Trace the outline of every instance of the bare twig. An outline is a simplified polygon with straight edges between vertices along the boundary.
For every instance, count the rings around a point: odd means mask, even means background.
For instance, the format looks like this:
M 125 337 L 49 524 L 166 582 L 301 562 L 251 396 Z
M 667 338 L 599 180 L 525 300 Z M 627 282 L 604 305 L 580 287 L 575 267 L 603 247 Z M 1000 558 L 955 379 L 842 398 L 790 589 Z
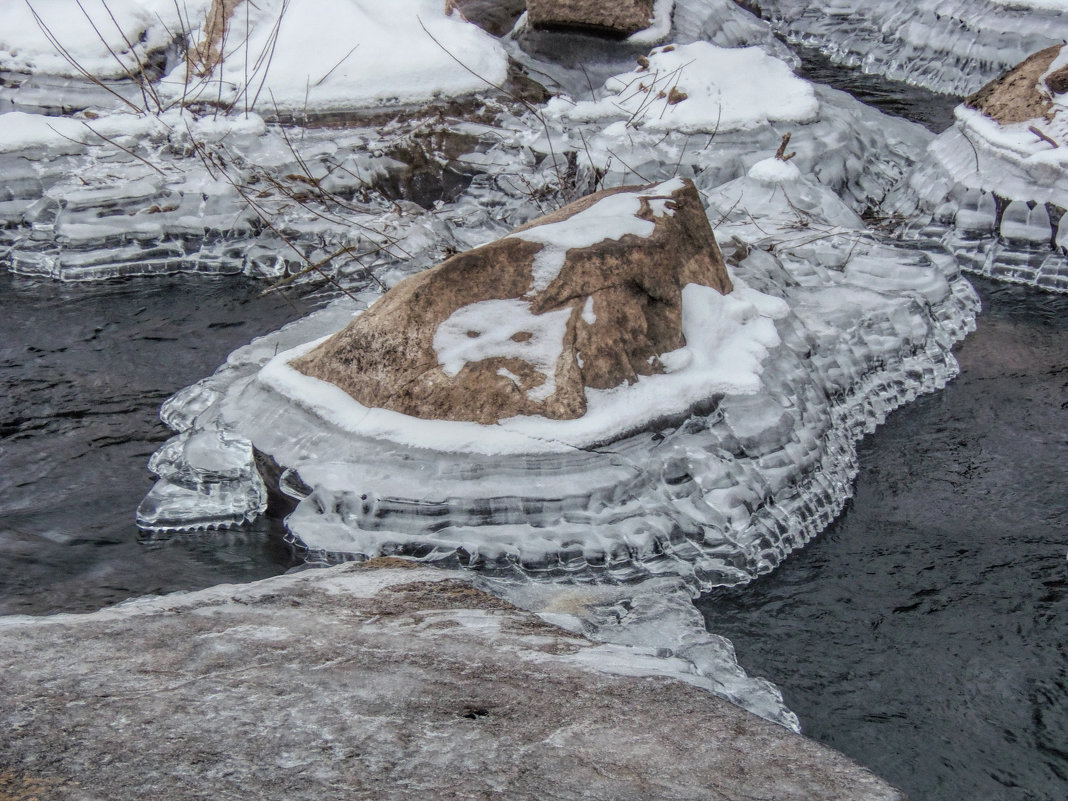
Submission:
M 496 89 L 531 112 L 541 123 L 545 133 L 547 144 L 559 184 L 563 189 L 564 179 L 560 171 L 547 122 L 541 112 L 528 101 L 509 91 L 504 87 L 491 81 L 468 66 L 440 42 L 427 28 L 421 18 L 417 15 L 417 20 L 427 36 L 453 60 L 465 70 L 491 87 Z
M 348 53 L 344 56 L 319 79 L 313 86 L 319 87 L 326 79 L 331 74 L 358 49 L 360 43 L 358 43 L 352 47 Z
M 784 162 L 787 162 L 795 156 L 796 152 L 785 153 L 788 146 L 792 135 L 791 132 L 786 132 L 783 136 L 780 144 L 774 158 Z
M 58 40 L 30 2 L 25 0 L 38 26 L 52 45 L 68 63 L 84 77 L 91 82 L 111 94 L 138 114 L 143 111 L 128 99 L 107 85 L 101 80 L 86 70 Z
M 1059 148 L 1059 143 L 1034 126 L 1029 126 L 1027 130 L 1033 134 L 1041 140 L 1046 142 L 1055 148 Z

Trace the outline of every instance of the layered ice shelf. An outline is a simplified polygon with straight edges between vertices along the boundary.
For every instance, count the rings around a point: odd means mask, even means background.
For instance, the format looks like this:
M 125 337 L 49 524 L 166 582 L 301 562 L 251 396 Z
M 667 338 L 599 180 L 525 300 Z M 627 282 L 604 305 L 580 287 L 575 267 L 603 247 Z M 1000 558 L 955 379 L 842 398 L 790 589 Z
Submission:
M 632 433 L 607 441 L 540 437 L 527 448 L 516 447 L 511 422 L 476 428 L 475 448 L 457 448 L 434 430 L 443 423 L 413 420 L 411 429 L 353 430 L 320 391 L 279 381 L 288 350 L 332 332 L 350 320 L 352 308 L 333 307 L 235 353 L 226 367 L 168 402 L 163 417 L 180 431 L 169 450 L 180 459 L 210 431 L 247 441 L 261 463 L 282 469 L 277 487 L 297 504 L 286 522 L 294 537 L 315 553 L 344 558 L 400 553 L 531 575 L 624 579 L 663 573 L 680 575 L 693 590 L 746 581 L 769 570 L 829 523 L 845 503 L 856 468 L 855 441 L 898 405 L 943 385 L 957 370 L 949 348 L 972 328 L 978 300 L 949 258 L 934 259 L 875 240 L 848 206 L 801 172 L 759 163 L 745 176 L 710 193 L 710 218 L 720 219 L 719 239 L 736 264 L 731 275 L 743 287 L 742 296 L 775 330 L 747 355 L 759 365 L 752 383 L 714 388 Z M 149 530 L 217 526 L 221 521 L 171 497 L 167 479 L 146 499 L 139 522 Z M 711 314 L 686 331 L 689 349 L 722 336 Z M 220 490 L 202 466 L 198 481 L 186 484 L 185 498 L 208 497 Z M 617 392 L 641 397 L 642 382 Z M 249 493 L 248 510 L 254 515 L 260 496 Z
M 773 27 L 793 40 L 819 49 L 840 63 L 949 94 L 968 94 L 1035 51 L 1063 42 L 1068 25 L 1068 6 L 1058 0 L 917 0 L 905 3 L 894 0 L 763 0 L 742 4 L 754 8 L 771 21 Z
M 1054 47 L 1036 54 L 954 110 L 956 123 L 932 142 L 925 155 L 886 205 L 903 220 L 902 235 L 931 247 L 939 242 L 955 255 L 965 269 L 1002 280 L 1031 285 L 1053 291 L 1068 291 L 1068 132 L 1068 47 Z

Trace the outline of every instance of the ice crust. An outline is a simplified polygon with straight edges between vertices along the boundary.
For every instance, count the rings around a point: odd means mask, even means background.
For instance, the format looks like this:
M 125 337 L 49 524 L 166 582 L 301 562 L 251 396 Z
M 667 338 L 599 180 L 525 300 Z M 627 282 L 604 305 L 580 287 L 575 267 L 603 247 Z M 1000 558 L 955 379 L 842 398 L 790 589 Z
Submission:
M 1050 291 L 1068 292 L 1068 147 L 1054 147 L 1028 129 L 1035 127 L 1058 142 L 1068 142 L 1068 97 L 1058 95 L 1047 117 L 1005 126 L 964 105 L 957 107 L 955 125 L 935 139 L 909 176 L 888 198 L 887 207 L 904 221 L 900 226 L 901 236 L 929 247 L 943 246 L 958 259 L 964 269 L 1004 281 L 1026 284 Z
M 843 202 L 807 176 L 773 184 L 746 175 L 707 194 L 710 218 L 720 219 L 717 235 L 736 263 L 732 273 L 742 288 L 774 298 L 781 311 L 774 320 L 776 342 L 765 342 L 758 381 L 749 387 L 713 391 L 690 411 L 664 415 L 649 428 L 601 445 L 503 448 L 508 427 L 473 426 L 467 451 L 424 430 L 400 428 L 371 437 L 339 423 L 319 396 L 280 390 L 277 372 L 291 343 L 311 342 L 340 328 L 352 315 L 352 305 L 306 319 L 236 354 L 231 364 L 187 394 L 197 411 L 184 413 L 181 398 L 167 404 L 166 419 L 191 423 L 190 432 L 219 429 L 249 440 L 283 469 L 281 489 L 299 502 L 286 521 L 294 537 L 327 559 L 401 553 L 508 574 L 576 579 L 623 580 L 666 574 L 677 575 L 692 592 L 747 581 L 770 570 L 833 520 L 849 496 L 856 467 L 855 441 L 898 405 L 943 385 L 957 370 L 950 348 L 974 326 L 977 298 L 948 256 L 940 258 L 878 240 Z
M 761 0 L 756 4 L 775 29 L 793 41 L 817 48 L 837 62 L 949 94 L 967 95 L 1039 50 L 1062 42 L 1068 26 L 1068 7 L 1058 0 L 920 0 L 904 3 L 893 0 Z
M 341 275 L 405 258 L 415 270 L 428 265 L 452 242 L 444 226 L 411 202 L 395 203 L 374 188 L 403 166 L 385 154 L 419 124 L 385 134 L 370 127 L 308 131 L 299 144 L 255 114 L 213 118 L 172 111 L 159 116 L 112 112 L 93 118 L 54 118 L 20 112 L 0 113 L 0 167 L 6 179 L 0 190 L 0 254 L 13 273 L 73 281 L 182 272 L 218 274 L 238 273 L 275 278 L 347 248 L 347 258 L 329 263 L 332 270 Z M 197 156 L 199 152 L 228 165 L 224 171 Z M 299 252 L 285 244 L 283 237 L 301 245 Z M 263 193 L 264 182 L 275 190 Z
M 858 211 L 879 202 L 918 157 L 931 137 L 916 126 L 882 117 L 846 95 L 790 77 L 784 52 L 765 24 L 736 8 L 711 7 L 688 0 L 675 6 L 674 31 L 682 42 L 707 33 L 721 43 L 761 41 L 786 61 L 745 49 L 732 52 L 703 43 L 689 46 L 735 68 L 755 63 L 778 70 L 789 95 L 819 109 L 815 117 L 804 123 L 791 111 L 787 121 L 765 124 L 771 109 L 747 102 L 713 108 L 698 93 L 671 107 L 699 109 L 691 118 L 692 133 L 628 127 L 626 114 L 584 122 L 563 116 L 533 115 L 521 107 L 488 101 L 497 118 L 491 123 L 458 122 L 449 127 L 469 142 L 467 152 L 447 155 L 429 143 L 438 121 L 417 117 L 383 127 L 351 123 L 342 129 L 308 128 L 296 138 L 255 114 L 205 115 L 174 111 L 143 116 L 107 108 L 83 116 L 50 118 L 17 112 L 0 114 L 0 167 L 7 178 L 0 192 L 0 255 L 15 273 L 71 281 L 178 272 L 235 273 L 279 277 L 321 260 L 339 277 L 408 272 L 431 265 L 447 250 L 480 245 L 537 215 L 546 196 L 564 202 L 602 185 L 633 184 L 686 176 L 704 190 L 744 174 L 753 164 L 773 152 L 783 132 L 792 131 L 797 166 L 841 194 Z M 379 190 L 403 179 L 409 167 L 393 154 L 425 150 L 426 161 L 470 186 L 456 201 L 430 215 Z M 566 83 L 567 69 L 527 57 L 527 67 Z M 729 35 L 712 25 L 717 13 L 731 23 Z M 682 45 L 658 57 L 677 58 L 691 51 Z M 601 104 L 605 89 L 576 102 Z M 721 126 L 728 117 L 741 127 L 731 132 Z M 696 68 L 687 62 L 679 80 Z

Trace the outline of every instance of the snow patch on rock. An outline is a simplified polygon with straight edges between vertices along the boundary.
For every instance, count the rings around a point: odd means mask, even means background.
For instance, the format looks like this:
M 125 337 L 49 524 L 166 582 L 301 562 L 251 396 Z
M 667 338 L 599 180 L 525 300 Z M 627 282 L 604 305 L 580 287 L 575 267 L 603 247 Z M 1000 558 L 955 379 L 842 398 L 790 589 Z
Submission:
M 575 121 L 623 118 L 630 126 L 655 130 L 688 132 L 724 132 L 754 129 L 772 122 L 811 122 L 819 116 L 819 103 L 811 84 L 795 75 L 787 64 L 756 47 L 729 49 L 699 41 L 685 45 L 669 45 L 653 50 L 648 57 L 648 67 L 640 66 L 630 72 L 614 76 L 606 82 L 600 100 L 574 102 L 564 98 L 554 98 L 547 106 L 546 113 Z

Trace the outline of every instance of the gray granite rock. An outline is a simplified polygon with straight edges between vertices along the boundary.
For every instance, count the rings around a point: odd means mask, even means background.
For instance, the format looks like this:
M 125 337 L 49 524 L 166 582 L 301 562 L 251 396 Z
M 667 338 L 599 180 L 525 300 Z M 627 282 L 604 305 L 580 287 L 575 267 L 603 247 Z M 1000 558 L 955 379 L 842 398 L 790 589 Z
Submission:
M 375 570 L 348 565 L 257 582 L 139 601 L 87 615 L 0 618 L 0 797 L 68 800 L 301 799 L 699 799 L 902 799 L 900 793 L 840 755 L 668 676 L 656 650 L 592 643 L 478 589 L 463 574 L 422 568 L 398 569 Z

